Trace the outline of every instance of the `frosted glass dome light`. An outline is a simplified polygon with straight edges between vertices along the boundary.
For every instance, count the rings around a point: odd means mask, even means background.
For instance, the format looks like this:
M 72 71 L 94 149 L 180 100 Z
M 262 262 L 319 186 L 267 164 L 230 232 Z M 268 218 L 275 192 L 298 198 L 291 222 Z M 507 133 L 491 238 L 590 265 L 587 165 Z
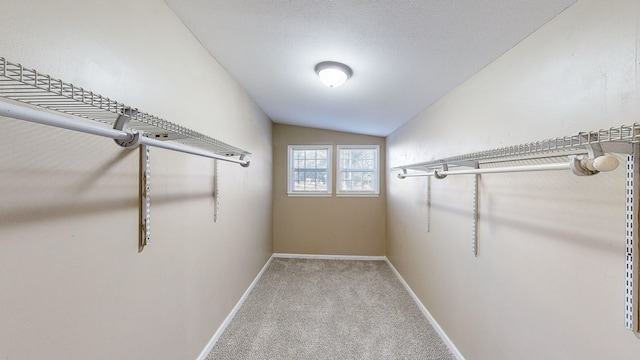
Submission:
M 316 65 L 315 70 L 320 79 L 326 86 L 331 88 L 338 87 L 342 85 L 351 77 L 353 73 L 350 67 L 344 64 L 336 62 L 329 61 L 325 61 L 320 63 Z

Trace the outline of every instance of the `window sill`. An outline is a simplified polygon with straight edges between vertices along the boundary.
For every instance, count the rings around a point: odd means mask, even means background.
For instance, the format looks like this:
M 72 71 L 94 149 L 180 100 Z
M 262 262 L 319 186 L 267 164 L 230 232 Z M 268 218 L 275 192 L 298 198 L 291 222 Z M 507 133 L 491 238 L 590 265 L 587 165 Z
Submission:
M 335 195 L 337 196 L 335 197 L 369 197 L 367 198 L 375 197 L 379 197 L 379 194 L 377 193 L 339 193 Z
M 332 194 L 328 193 L 288 193 L 287 196 L 290 197 L 332 197 Z

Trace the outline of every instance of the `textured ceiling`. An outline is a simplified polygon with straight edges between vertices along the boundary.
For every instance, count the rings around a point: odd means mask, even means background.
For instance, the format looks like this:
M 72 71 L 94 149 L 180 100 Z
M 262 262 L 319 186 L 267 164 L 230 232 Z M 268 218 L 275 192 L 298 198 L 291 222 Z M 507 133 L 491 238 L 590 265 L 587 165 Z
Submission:
M 254 0 L 165 0 L 168 4 L 205 47 L 240 84 L 274 122 L 381 136 L 385 136 L 421 112 L 466 79 L 481 69 L 566 8 L 576 0 L 481 0 L 365 1 L 341 0 L 329 1 L 307 0 L 285 1 Z M 330 89 L 321 83 L 314 72 L 315 64 L 327 60 L 343 62 L 353 69 L 353 77 L 342 87 Z

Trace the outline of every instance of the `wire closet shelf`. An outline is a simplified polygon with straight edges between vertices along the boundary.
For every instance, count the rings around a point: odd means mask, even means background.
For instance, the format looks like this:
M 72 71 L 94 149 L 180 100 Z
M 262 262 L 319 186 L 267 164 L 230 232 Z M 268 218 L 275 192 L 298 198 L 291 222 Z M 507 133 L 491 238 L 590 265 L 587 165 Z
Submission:
M 126 128 L 127 133 L 143 133 L 150 141 L 159 140 L 152 144 L 166 143 L 166 148 L 172 148 L 173 143 L 190 147 L 216 154 L 216 158 L 248 165 L 248 161 L 243 160 L 250 153 L 195 131 L 144 112 L 98 94 L 31 69 L 25 68 L 20 64 L 10 62 L 0 56 L 0 97 L 104 124 L 113 128 L 119 117 L 124 116 L 130 119 Z
M 394 171 L 401 171 L 400 178 L 413 176 L 407 170 L 422 172 L 440 169 L 450 166 L 479 167 L 479 165 L 494 162 L 516 160 L 527 160 L 560 157 L 567 155 L 575 155 L 586 154 L 592 157 L 601 155 L 606 152 L 627 154 L 631 152 L 631 144 L 640 142 L 640 122 L 632 125 L 624 125 L 596 131 L 580 132 L 574 135 L 560 137 L 534 142 L 459 155 L 424 162 L 402 165 L 390 169 Z

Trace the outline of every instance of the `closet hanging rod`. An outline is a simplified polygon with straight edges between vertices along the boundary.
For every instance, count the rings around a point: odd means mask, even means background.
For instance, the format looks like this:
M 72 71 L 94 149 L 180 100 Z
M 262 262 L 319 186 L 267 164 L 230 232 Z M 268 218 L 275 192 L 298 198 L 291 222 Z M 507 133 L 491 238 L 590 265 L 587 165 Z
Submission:
M 437 178 L 442 178 L 451 175 L 482 174 L 495 173 L 527 172 L 540 171 L 569 170 L 573 170 L 576 175 L 586 175 L 596 172 L 607 172 L 616 169 L 619 163 L 615 157 L 608 155 L 604 155 L 593 159 L 580 159 L 573 157 L 567 162 L 537 165 L 529 165 L 505 167 L 452 170 L 444 169 L 440 170 L 436 169 L 432 171 L 423 173 L 411 173 L 413 174 L 402 173 L 398 174 L 398 178 L 433 176 Z
M 76 120 L 53 113 L 46 112 L 39 110 L 3 101 L 0 101 L 0 115 L 7 117 L 36 123 L 109 138 L 116 140 L 127 141 L 131 141 L 135 138 L 134 134 L 125 131 L 94 125 L 82 120 Z M 171 143 L 146 137 L 147 136 L 140 136 L 140 143 L 156 147 L 187 153 L 240 164 L 248 167 L 249 161 L 222 156 L 213 152 L 176 143 Z
M 96 126 L 83 121 L 78 121 L 53 113 L 45 113 L 42 111 L 11 103 L 0 101 L 0 115 L 7 117 L 66 129 L 95 135 L 120 140 L 128 140 L 132 138 L 131 134 L 120 130 Z
M 63 125 L 70 129 L 113 138 L 122 146 L 136 146 L 140 143 L 241 164 L 245 167 L 249 165 L 248 157 L 250 153 L 198 132 L 155 116 L 78 86 L 60 80 L 0 57 L 0 97 L 13 104 L 24 104 L 29 108 L 52 110 L 46 114 L 69 115 L 70 117 L 56 125 L 48 121 L 51 126 Z M 95 122 L 92 126 L 75 125 L 75 123 L 89 124 Z M 105 128 L 123 132 L 113 132 Z
M 603 153 L 612 153 L 629 154 L 632 150 L 632 144 L 640 141 L 640 122 L 632 125 L 623 125 L 595 131 L 581 132 L 568 136 L 553 138 L 540 141 L 470 153 L 417 163 L 405 164 L 391 168 L 392 171 L 403 170 L 430 171 L 440 168 L 444 165 L 449 166 L 474 166 L 479 163 L 500 162 L 510 160 L 528 160 L 546 157 L 556 157 L 573 153 L 587 153 L 591 156 Z

